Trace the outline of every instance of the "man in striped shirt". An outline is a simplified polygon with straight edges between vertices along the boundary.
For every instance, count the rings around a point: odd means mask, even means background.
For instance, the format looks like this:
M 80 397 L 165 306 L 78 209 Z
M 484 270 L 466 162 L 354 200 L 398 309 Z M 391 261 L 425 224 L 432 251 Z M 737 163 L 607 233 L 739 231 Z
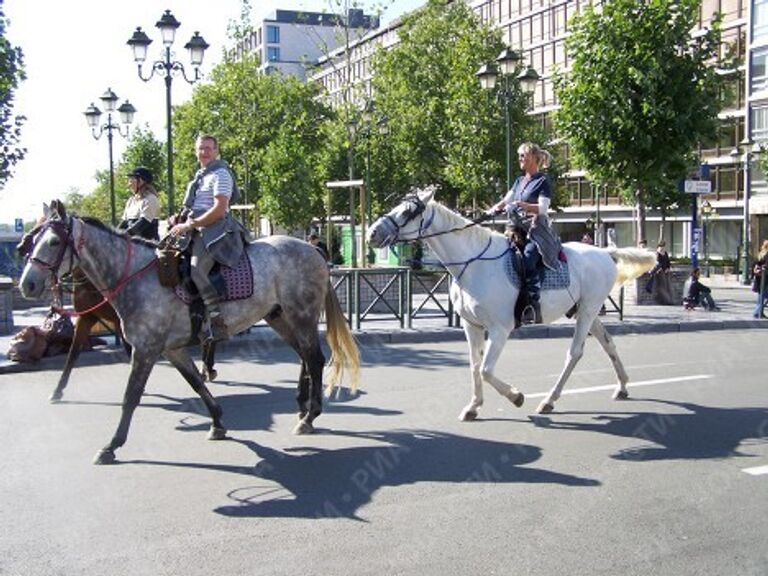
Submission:
M 227 164 L 219 158 L 218 142 L 215 137 L 208 135 L 199 135 L 196 141 L 196 154 L 201 168 L 188 186 L 184 204 L 187 216 L 186 220 L 173 226 L 169 233 L 176 236 L 191 233 L 191 276 L 207 309 L 210 323 L 210 336 L 215 342 L 229 337 L 226 324 L 219 308 L 220 295 L 209 279 L 209 274 L 216 261 L 233 268 L 242 254 L 243 246 L 238 228 L 229 214 L 229 205 L 235 188 L 233 176 Z

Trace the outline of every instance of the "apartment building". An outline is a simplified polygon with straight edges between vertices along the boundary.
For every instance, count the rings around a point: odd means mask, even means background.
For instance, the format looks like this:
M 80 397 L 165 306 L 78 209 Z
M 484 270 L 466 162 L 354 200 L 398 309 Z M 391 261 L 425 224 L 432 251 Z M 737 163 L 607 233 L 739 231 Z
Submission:
M 720 114 L 721 124 L 717 138 L 711 142 L 703 142 L 700 151 L 701 162 L 707 165 L 712 183 L 712 193 L 699 197 L 699 205 L 708 208 L 697 215 L 705 221 L 706 249 L 700 241 L 699 254 L 719 258 L 738 259 L 742 253 L 746 235 L 751 253 L 768 234 L 768 186 L 756 160 L 764 144 L 768 149 L 768 0 L 702 0 L 699 18 L 699 29 L 709 26 L 715 12 L 723 15 L 721 58 L 740 62 L 737 70 L 720 70 L 731 86 L 732 99 Z M 531 114 L 545 126 L 552 126 L 552 113 L 558 105 L 554 91 L 553 76 L 555 69 L 568 70 L 569 64 L 565 43 L 573 16 L 599 0 L 466 0 L 482 21 L 500 30 L 506 43 L 524 55 L 525 63 L 534 67 L 541 77 L 533 95 Z M 579 239 L 590 221 L 601 221 L 604 228 L 612 228 L 620 245 L 634 245 L 634 207 L 622 204 L 616 190 L 596 188 L 577 167 L 565 174 L 559 185 L 567 187 L 570 204 L 557 216 L 558 228 L 565 239 Z M 319 60 L 319 68 L 310 78 L 324 85 L 332 102 L 343 102 L 342 86 L 359 79 L 364 86 L 371 79 L 370 56 L 378 45 L 390 46 L 397 43 L 397 29 L 401 24 L 397 20 L 385 28 L 370 33 L 351 45 L 348 65 L 343 65 L 345 51 L 340 49 Z M 664 234 L 674 256 L 691 254 L 692 222 L 690 207 L 683 207 L 667 218 Z M 660 215 L 649 213 L 647 234 L 651 243 L 658 235 Z
M 317 62 L 342 45 L 350 38 L 355 41 L 369 32 L 379 27 L 379 17 L 367 15 L 360 9 L 350 9 L 346 15 L 277 9 L 274 13 L 255 24 L 252 33 L 234 48 L 234 55 L 238 57 L 245 53 L 257 52 L 260 56 L 261 68 L 266 72 L 279 72 L 283 74 L 292 75 L 302 80 L 307 80 L 307 70 L 315 66 Z

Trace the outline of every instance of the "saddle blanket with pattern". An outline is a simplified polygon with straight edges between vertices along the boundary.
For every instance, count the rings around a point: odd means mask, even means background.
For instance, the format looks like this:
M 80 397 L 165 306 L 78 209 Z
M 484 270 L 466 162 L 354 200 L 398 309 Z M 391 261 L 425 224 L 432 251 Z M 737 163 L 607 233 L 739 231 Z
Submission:
M 569 263 L 561 258 L 557 260 L 557 268 L 553 270 L 544 266 L 544 273 L 541 285 L 541 290 L 555 290 L 568 288 L 570 284 Z M 504 261 L 504 266 L 508 279 L 513 286 L 520 289 L 521 285 L 520 275 L 515 268 L 515 262 L 516 254 L 511 250 Z
M 252 266 L 246 251 L 244 251 L 236 266 L 232 268 L 227 266 L 221 265 L 219 274 L 225 286 L 222 297 L 222 301 L 232 301 L 246 299 L 252 296 L 254 288 Z M 186 285 L 193 284 L 191 278 L 186 278 L 174 289 L 177 297 L 181 299 L 184 303 L 188 305 L 193 301 L 198 298 L 197 294 L 192 294 Z

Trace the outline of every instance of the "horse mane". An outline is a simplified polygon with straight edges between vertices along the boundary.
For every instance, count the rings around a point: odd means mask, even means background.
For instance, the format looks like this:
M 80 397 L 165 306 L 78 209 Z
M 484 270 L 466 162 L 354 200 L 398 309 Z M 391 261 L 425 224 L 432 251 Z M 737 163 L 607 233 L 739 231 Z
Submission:
M 134 243 L 146 246 L 155 249 L 158 247 L 158 242 L 140 237 L 129 235 L 126 231 L 118 230 L 111 226 L 106 224 L 99 219 L 87 216 L 79 217 L 85 223 L 95 227 L 110 234 L 130 241 Z
M 439 212 L 452 220 L 452 225 L 456 227 L 466 226 L 466 231 L 476 233 L 485 239 L 489 237 L 497 236 L 502 237 L 500 233 L 468 218 L 442 204 L 434 200 L 429 203 Z

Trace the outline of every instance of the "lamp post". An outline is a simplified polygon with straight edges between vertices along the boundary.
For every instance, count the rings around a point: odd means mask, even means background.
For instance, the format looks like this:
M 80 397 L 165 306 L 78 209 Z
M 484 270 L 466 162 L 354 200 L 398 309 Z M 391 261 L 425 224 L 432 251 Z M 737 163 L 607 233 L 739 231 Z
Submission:
M 176 29 L 181 25 L 172 14 L 168 9 L 155 25 L 160 31 L 164 48 L 163 59 L 154 61 L 151 65 L 151 70 L 148 76 L 143 75 L 142 66 L 147 56 L 148 48 L 152 41 L 139 26 L 127 43 L 132 48 L 134 59 L 138 66 L 138 77 L 146 83 L 157 73 L 165 79 L 166 91 L 167 154 L 168 206 L 169 215 L 174 214 L 174 201 L 172 125 L 171 120 L 172 108 L 171 89 L 174 76 L 181 76 L 188 84 L 193 84 L 201 78 L 199 70 L 204 58 L 205 50 L 210 46 L 196 30 L 193 35 L 184 47 L 189 51 L 190 61 L 194 71 L 194 77 L 188 78 L 183 64 L 172 59 L 171 47 L 175 38 Z
M 482 88 L 491 91 L 499 84 L 496 95 L 504 110 L 506 133 L 506 175 L 507 191 L 512 187 L 512 145 L 511 106 L 522 87 L 523 97 L 533 92 L 540 76 L 531 66 L 521 70 L 519 64 L 522 59 L 518 53 L 507 47 L 499 54 L 494 63 L 484 64 L 476 73 Z
M 373 100 L 368 100 L 364 108 L 362 115 L 364 126 L 363 134 L 365 135 L 366 143 L 366 151 L 364 186 L 361 201 L 361 209 L 363 212 L 363 216 L 369 223 L 372 219 L 372 208 L 371 179 L 370 175 L 371 167 L 371 142 L 374 126 L 379 134 L 383 136 L 389 133 L 388 121 L 388 117 L 384 115 L 376 118 L 375 109 L 375 105 Z M 373 254 L 369 246 L 364 252 L 363 260 L 372 263 Z M 365 238 L 365 220 L 363 220 L 363 238 Z
M 93 137 L 97 140 L 106 132 L 108 141 L 109 159 L 109 180 L 111 219 L 112 226 L 116 225 L 116 213 L 114 179 L 113 146 L 113 132 L 116 132 L 126 139 L 129 133 L 129 128 L 136 110 L 127 99 L 118 109 L 116 105 L 119 97 L 109 88 L 100 98 L 107 114 L 107 121 L 103 124 L 99 124 L 102 112 L 98 107 L 91 103 L 84 113 L 88 125 L 91 129 Z M 124 134 L 121 126 L 113 121 L 113 115 L 115 111 L 119 112 L 121 121 L 126 130 Z
M 702 204 L 700 210 L 701 210 L 703 226 L 704 246 L 705 272 L 705 276 L 710 277 L 708 246 L 709 242 L 708 238 L 709 234 L 709 229 L 708 225 L 711 217 L 717 214 L 709 201 L 705 200 Z
M 750 249 L 751 239 L 750 212 L 749 205 L 750 197 L 751 175 L 752 147 L 753 142 L 746 136 L 730 153 L 731 158 L 738 162 L 740 156 L 743 163 L 743 180 L 744 184 L 743 203 L 743 229 L 742 233 L 743 239 L 742 268 L 742 284 L 749 284 L 750 278 Z

